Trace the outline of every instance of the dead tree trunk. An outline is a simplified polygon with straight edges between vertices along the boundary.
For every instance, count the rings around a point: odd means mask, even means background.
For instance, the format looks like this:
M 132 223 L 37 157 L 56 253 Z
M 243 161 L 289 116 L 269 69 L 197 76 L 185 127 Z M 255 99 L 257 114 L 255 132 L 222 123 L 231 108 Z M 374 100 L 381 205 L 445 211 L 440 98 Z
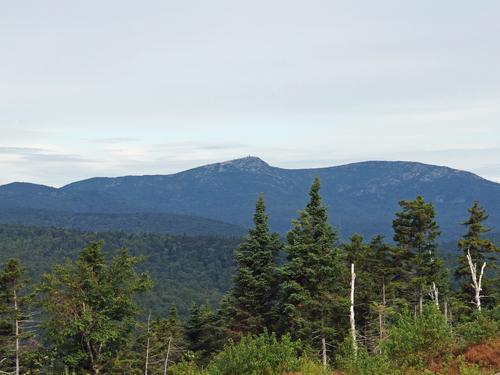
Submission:
M 351 266 L 351 293 L 350 316 L 350 320 L 351 332 L 353 344 L 353 350 L 355 357 L 357 354 L 358 348 L 356 338 L 355 316 L 354 307 L 355 282 L 356 276 L 354 267 L 354 263 L 352 263 Z
M 421 289 L 420 288 L 419 295 L 419 314 L 422 315 L 423 313 L 423 294 Z
M 384 338 L 385 334 L 385 324 L 386 304 L 386 289 L 385 278 L 383 278 L 382 281 L 382 307 L 379 311 L 379 334 L 381 342 Z
M 471 285 L 474 289 L 475 297 L 474 303 L 479 311 L 481 311 L 481 298 L 484 296 L 481 296 L 482 286 L 482 279 L 484 274 L 484 270 L 486 266 L 486 261 L 482 265 L 479 277 L 477 275 L 477 264 L 474 264 L 471 257 L 469 248 L 466 257 L 467 258 L 471 273 L 472 281 Z
M 146 350 L 145 367 L 144 374 L 147 375 L 148 375 L 149 360 L 150 344 L 150 323 L 151 313 L 150 311 L 148 315 L 147 326 L 147 335 Z
M 448 301 L 446 297 L 444 300 L 444 312 L 445 322 L 448 323 Z
M 326 342 L 325 338 L 322 338 L 322 360 L 323 366 L 326 370 L 327 366 L 327 355 Z
M 171 335 L 169 338 L 166 355 L 164 363 L 164 375 L 167 375 L 169 360 L 170 351 L 171 347 L 172 337 Z
M 439 291 L 434 281 L 432 284 L 432 287 L 430 293 L 431 298 L 434 302 L 438 310 L 439 310 Z
M 14 302 L 15 324 L 15 375 L 19 375 L 20 373 L 20 357 L 19 353 L 20 349 L 20 341 L 19 318 L 19 310 L 17 296 L 16 286 L 14 284 L 13 297 Z

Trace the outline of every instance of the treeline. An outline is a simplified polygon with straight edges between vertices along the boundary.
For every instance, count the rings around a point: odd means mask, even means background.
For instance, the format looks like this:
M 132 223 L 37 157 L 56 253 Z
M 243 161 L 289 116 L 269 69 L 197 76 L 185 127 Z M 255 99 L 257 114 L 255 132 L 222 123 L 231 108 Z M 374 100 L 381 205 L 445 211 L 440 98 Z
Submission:
M 206 236 L 210 235 L 242 237 L 246 230 L 239 226 L 205 218 L 187 215 L 163 213 L 81 213 L 24 208 L 0 208 L 0 223 L 19 224 L 31 226 L 65 228 L 96 232 L 111 231 L 122 231 L 130 233 L 162 233 L 174 235 Z
M 338 369 L 347 374 L 385 374 L 422 373 L 425 368 L 444 373 L 454 368 L 471 375 L 481 370 L 456 354 L 471 345 L 480 343 L 498 354 L 500 317 L 497 263 L 499 248 L 485 237 L 487 213 L 478 203 L 474 203 L 464 224 L 466 233 L 457 244 L 457 270 L 448 270 L 436 252 L 439 231 L 433 206 L 420 197 L 402 202 L 393 222 L 394 243 L 390 244 L 378 235 L 366 242 L 360 235 L 353 235 L 348 243 L 340 243 L 336 232 L 328 222 L 328 214 L 320 195 L 320 182 L 316 179 L 311 187 L 309 202 L 294 221 L 285 241 L 270 231 L 263 196 L 257 202 L 253 227 L 235 253 L 236 266 L 232 286 L 215 311 L 208 305 L 193 305 L 188 318 L 183 323 L 173 307 L 167 315 L 151 313 L 155 306 L 137 303 L 137 296 L 152 288 L 153 283 L 148 274 L 139 272 L 138 263 L 140 259 L 120 250 L 110 259 L 106 257 L 99 242 L 87 246 L 76 260 L 68 260 L 45 273 L 37 285 L 29 286 L 19 260 L 8 260 L 0 277 L 1 298 L 0 371 L 16 374 L 283 374 L 289 373 L 322 374 Z M 489 363 L 480 363 L 493 371 L 498 364 L 493 356 Z

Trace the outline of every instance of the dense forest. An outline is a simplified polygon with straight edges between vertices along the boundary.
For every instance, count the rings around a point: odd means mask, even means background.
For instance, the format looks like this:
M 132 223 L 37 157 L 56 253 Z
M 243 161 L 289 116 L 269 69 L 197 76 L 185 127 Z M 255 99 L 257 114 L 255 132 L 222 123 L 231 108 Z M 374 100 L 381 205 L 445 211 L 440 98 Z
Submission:
M 61 229 L 33 228 L 9 225 L 0 227 L 0 252 L 5 259 L 0 278 L 0 373 L 5 374 L 314 374 L 420 374 L 425 373 L 458 374 L 493 374 L 500 369 L 500 300 L 497 244 L 488 237 L 487 214 L 478 202 L 472 202 L 468 213 L 464 211 L 464 235 L 455 245 L 454 269 L 446 266 L 438 251 L 440 232 L 434 207 L 422 197 L 401 201 L 393 219 L 393 240 L 377 236 L 367 239 L 355 234 L 346 242 L 340 242 L 338 233 L 329 223 L 327 210 L 320 194 L 320 182 L 317 178 L 311 187 L 307 205 L 293 222 L 286 239 L 270 230 L 263 195 L 257 201 L 253 226 L 244 239 L 104 233 L 98 235 Z M 222 290 L 227 292 L 216 306 Z M 186 304 L 193 304 L 185 314 Z
M 81 249 L 92 242 L 103 241 L 103 250 L 111 257 L 120 249 L 127 249 L 131 254 L 142 258 L 137 267 L 138 272 L 148 272 L 155 281 L 153 289 L 141 295 L 141 301 L 149 301 L 155 314 L 167 311 L 172 306 L 176 306 L 182 318 L 187 316 L 192 303 L 207 303 L 213 306 L 217 305 L 225 291 L 230 288 L 233 269 L 233 252 L 241 241 L 241 237 L 197 236 L 178 236 L 158 234 L 134 234 L 122 232 L 108 232 L 94 233 L 56 228 L 27 227 L 18 225 L 2 224 L 0 228 L 0 263 L 6 262 L 11 256 L 22 260 L 28 276 L 33 282 L 39 281 L 40 275 L 51 270 L 54 265 L 62 262 L 66 258 L 76 259 Z

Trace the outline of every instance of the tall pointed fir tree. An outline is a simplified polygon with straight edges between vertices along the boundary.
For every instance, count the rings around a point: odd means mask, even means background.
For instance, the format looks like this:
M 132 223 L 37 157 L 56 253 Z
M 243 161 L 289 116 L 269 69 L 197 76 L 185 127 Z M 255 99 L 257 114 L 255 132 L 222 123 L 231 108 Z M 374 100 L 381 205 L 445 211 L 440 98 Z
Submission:
M 257 200 L 254 218 L 254 228 L 250 229 L 247 236 L 237 250 L 235 256 L 236 269 L 232 288 L 224 305 L 229 321 L 229 329 L 237 336 L 246 333 L 258 334 L 267 329 L 272 331 L 273 323 L 273 312 L 275 305 L 278 285 L 277 278 L 277 266 L 276 259 L 282 247 L 279 235 L 270 231 L 268 225 L 268 217 L 265 206 L 264 198 L 261 194 Z
M 423 313 L 423 307 L 424 297 L 430 294 L 433 294 L 434 286 L 437 288 L 444 283 L 444 266 L 443 261 L 436 255 L 437 245 L 437 239 L 440 233 L 438 226 L 435 220 L 435 213 L 434 206 L 430 203 L 426 203 L 423 197 L 419 196 L 414 200 L 406 200 L 399 202 L 402 209 L 401 212 L 396 213 L 396 218 L 393 222 L 394 235 L 394 239 L 399 249 L 399 255 L 403 258 L 411 260 L 404 263 L 409 267 L 408 272 L 410 278 L 408 286 L 414 293 L 413 301 L 416 305 L 419 312 Z M 438 296 L 432 297 L 436 301 Z
M 347 327 L 346 314 L 347 309 L 345 288 L 348 280 L 341 280 L 341 276 L 343 265 L 335 246 L 337 239 L 337 235 L 328 222 L 327 208 L 323 205 L 320 193 L 320 182 L 317 177 L 313 183 L 309 194 L 310 200 L 305 209 L 299 213 L 299 218 L 293 221 L 293 228 L 288 234 L 286 247 L 288 262 L 282 267 L 281 272 L 282 281 L 280 293 L 280 326 L 282 332 L 291 332 L 294 337 L 300 339 L 314 347 L 325 349 L 325 342 L 331 342 L 339 339 L 339 321 L 343 321 L 344 329 Z
M 458 297 L 464 306 L 471 307 L 474 300 L 474 296 L 475 292 L 471 284 L 471 272 L 467 257 L 469 251 L 473 263 L 477 264 L 478 274 L 484 262 L 488 263 L 486 269 L 490 271 L 484 273 L 482 280 L 482 293 L 485 297 L 482 302 L 486 306 L 494 306 L 498 301 L 494 300 L 492 271 L 498 271 L 498 254 L 500 250 L 492 241 L 484 237 L 490 230 L 484 224 L 488 217 L 486 210 L 477 202 L 474 202 L 472 207 L 468 211 L 470 215 L 468 220 L 462 223 L 467 229 L 466 234 L 459 240 L 458 245 L 460 253 L 458 260 L 458 266 L 455 272 L 455 277 L 460 284 L 460 289 Z

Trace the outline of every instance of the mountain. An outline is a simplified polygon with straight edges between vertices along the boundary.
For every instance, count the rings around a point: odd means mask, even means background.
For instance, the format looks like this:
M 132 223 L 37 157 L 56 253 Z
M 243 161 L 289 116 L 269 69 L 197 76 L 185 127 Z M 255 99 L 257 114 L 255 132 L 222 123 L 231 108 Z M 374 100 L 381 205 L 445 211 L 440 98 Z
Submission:
M 308 189 L 314 177 L 319 176 L 322 181 L 322 193 L 326 202 L 330 207 L 331 220 L 345 238 L 356 232 L 369 236 L 380 233 L 390 236 L 392 219 L 398 208 L 398 201 L 421 195 L 435 204 L 444 239 L 454 239 L 463 232 L 460 223 L 467 218 L 467 209 L 477 199 L 490 213 L 489 225 L 500 230 L 500 184 L 486 180 L 471 173 L 450 168 L 413 162 L 370 161 L 326 168 L 308 169 L 285 169 L 273 167 L 255 156 L 241 159 L 209 165 L 170 175 L 130 176 L 111 178 L 93 178 L 73 183 L 57 189 L 45 186 L 22 183 L 16 183 L 0 186 L 0 208 L 31 208 L 84 213 L 128 214 L 133 213 L 170 213 L 199 216 L 243 226 L 250 226 L 255 200 L 260 192 L 265 193 L 272 228 L 283 233 L 287 231 L 298 209 L 303 208 L 307 200 Z
M 165 213 L 124 213 L 118 214 L 108 213 L 80 213 L 24 208 L 0 208 L 0 223 L 21 224 L 31 226 L 52 227 L 74 229 L 97 232 L 114 231 L 122 231 L 132 233 L 162 233 L 178 235 L 189 235 L 193 236 L 208 235 L 242 237 L 246 232 L 244 227 L 196 216 Z

